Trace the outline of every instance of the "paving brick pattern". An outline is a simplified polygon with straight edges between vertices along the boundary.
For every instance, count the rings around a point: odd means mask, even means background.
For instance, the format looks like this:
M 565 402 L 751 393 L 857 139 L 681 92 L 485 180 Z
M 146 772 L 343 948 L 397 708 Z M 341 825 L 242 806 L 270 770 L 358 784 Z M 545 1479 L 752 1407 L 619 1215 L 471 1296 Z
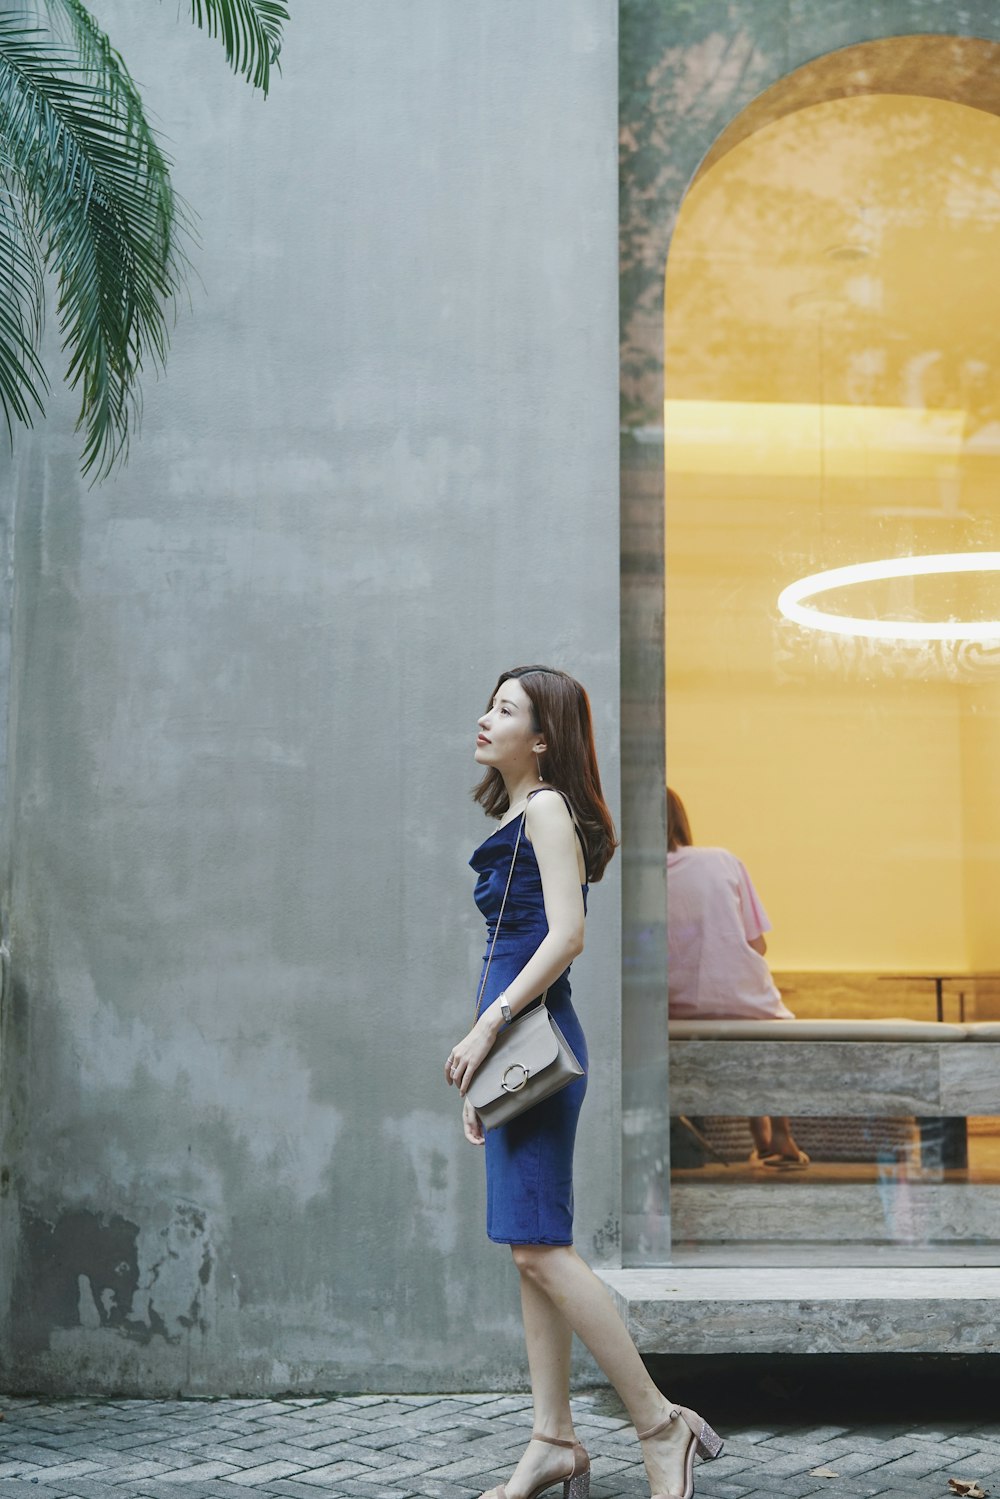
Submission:
M 379 1396 L 201 1401 L 6 1399 L 0 1433 L 0 1499 L 262 1499 L 469 1499 L 508 1476 L 530 1428 L 530 1402 L 523 1396 L 482 1394 L 459 1396 Z M 1000 1499 L 1000 1425 L 941 1424 L 922 1426 L 729 1428 L 724 1456 L 696 1471 L 698 1499 L 949 1499 L 948 1478 L 975 1479 L 995 1499 Z M 634 1435 L 613 1395 L 600 1389 L 573 1398 L 578 1433 L 592 1453 L 592 1499 L 649 1499 Z

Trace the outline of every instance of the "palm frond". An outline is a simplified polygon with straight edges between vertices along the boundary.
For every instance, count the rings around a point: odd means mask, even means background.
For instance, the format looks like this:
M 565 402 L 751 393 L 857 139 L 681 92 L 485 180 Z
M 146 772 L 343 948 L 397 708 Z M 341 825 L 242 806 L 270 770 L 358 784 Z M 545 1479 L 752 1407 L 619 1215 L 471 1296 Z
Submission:
M 169 166 L 146 119 L 142 99 L 124 60 L 81 0 L 43 0 L 50 26 L 56 37 L 70 45 L 92 84 L 106 92 L 116 108 L 124 114 L 130 135 L 134 135 L 140 152 L 148 167 L 148 174 L 156 189 L 163 234 L 169 240 L 178 206 L 170 183 Z
M 278 67 L 282 24 L 289 19 L 287 0 L 191 0 L 192 21 L 211 35 L 222 38 L 228 60 L 234 71 L 246 78 L 266 96 L 269 88 L 271 67 Z
M 127 449 L 130 429 L 138 412 L 137 376 L 147 360 L 161 365 L 167 346 L 166 305 L 179 284 L 182 258 L 173 241 L 174 207 L 166 162 L 146 124 L 132 80 L 96 26 L 88 30 L 82 5 L 62 4 L 63 18 L 74 30 L 74 44 L 84 39 L 84 58 L 41 29 L 32 16 L 0 13 L 0 148 L 9 178 L 15 183 L 30 227 L 41 245 L 44 263 L 57 276 L 59 317 L 71 386 L 81 390 L 79 425 L 85 429 L 83 469 L 102 477 Z
M 34 237 L 26 223 L 22 204 L 6 183 L 0 183 L 0 403 L 11 442 L 14 420 L 30 426 L 35 414 L 43 412 L 43 393 L 49 387 L 38 353 L 44 302 L 42 265 Z

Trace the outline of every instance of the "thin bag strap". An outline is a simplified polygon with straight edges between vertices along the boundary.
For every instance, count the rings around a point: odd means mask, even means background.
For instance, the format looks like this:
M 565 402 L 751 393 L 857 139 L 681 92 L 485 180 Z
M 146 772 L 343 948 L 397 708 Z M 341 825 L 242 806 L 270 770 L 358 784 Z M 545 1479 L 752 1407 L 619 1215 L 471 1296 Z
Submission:
M 481 984 L 476 1000 L 474 1014 L 477 1019 L 488 976 L 489 970 L 513 875 L 516 858 L 525 823 L 526 810 L 521 814 L 517 836 L 515 843 L 505 889 L 500 909 L 494 929 Z

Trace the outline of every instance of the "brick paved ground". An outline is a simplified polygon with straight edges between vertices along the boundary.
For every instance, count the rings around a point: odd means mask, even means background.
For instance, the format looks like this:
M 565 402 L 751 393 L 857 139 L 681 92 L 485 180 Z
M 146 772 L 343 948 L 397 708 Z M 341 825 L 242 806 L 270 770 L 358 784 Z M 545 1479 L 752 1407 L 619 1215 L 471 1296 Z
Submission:
M 97 1499 L 108 1494 L 123 1499 L 244 1499 L 274 1496 L 290 1499 L 468 1499 L 508 1475 L 530 1426 L 530 1405 L 524 1396 L 371 1396 L 316 1399 L 177 1401 L 5 1399 L 0 1436 L 0 1499 Z M 858 1496 L 916 1499 L 947 1499 L 949 1477 L 978 1479 L 983 1488 L 1000 1499 L 1000 1421 L 990 1425 L 818 1426 L 728 1429 L 725 1455 L 696 1472 L 700 1499 L 854 1499 Z M 594 1499 L 648 1499 L 634 1438 L 617 1403 L 607 1391 L 597 1391 L 573 1398 L 578 1431 L 592 1454 Z M 838 1475 L 823 1477 L 810 1471 L 819 1467 Z

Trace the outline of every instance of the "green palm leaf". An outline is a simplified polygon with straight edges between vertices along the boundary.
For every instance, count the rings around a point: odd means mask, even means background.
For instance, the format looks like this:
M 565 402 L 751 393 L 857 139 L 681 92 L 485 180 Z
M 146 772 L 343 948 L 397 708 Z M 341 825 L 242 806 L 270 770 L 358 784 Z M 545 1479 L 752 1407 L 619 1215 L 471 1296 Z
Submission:
M 192 19 L 213 36 L 221 36 L 228 60 L 235 71 L 249 80 L 266 95 L 269 88 L 271 67 L 276 66 L 280 48 L 282 24 L 289 18 L 286 0 L 190 0 Z
M 156 193 L 164 238 L 168 241 L 177 207 L 169 177 L 169 166 L 145 117 L 142 99 L 124 61 L 81 0 L 43 0 L 51 28 L 57 38 L 69 44 L 91 83 L 107 94 L 115 109 L 125 116 L 130 135 L 134 135 L 143 161 L 147 167 L 151 189 Z
M 13 441 L 13 420 L 32 425 L 34 415 L 43 409 L 42 398 L 48 384 L 37 353 L 43 310 L 43 270 L 35 241 L 26 224 L 22 204 L 6 183 L 0 186 L 0 402 L 9 436 Z
M 38 352 L 43 309 L 43 273 L 56 277 L 58 316 L 70 385 L 81 393 L 78 427 L 84 429 L 83 471 L 102 478 L 124 456 L 139 413 L 139 374 L 147 364 L 163 365 L 168 343 L 167 310 L 188 265 L 178 237 L 186 229 L 186 214 L 171 187 L 169 164 L 146 120 L 141 98 L 123 60 L 81 0 L 0 0 L 0 406 L 10 432 L 14 420 L 31 425 L 48 387 Z M 222 40 L 231 67 L 266 94 L 288 14 L 287 0 L 190 0 L 193 22 Z
M 45 266 L 56 274 L 59 323 L 69 358 L 68 379 L 81 395 L 79 423 L 85 430 L 83 469 L 102 477 L 125 452 L 138 406 L 137 375 L 147 361 L 162 364 L 167 344 L 165 305 L 179 283 L 180 266 L 172 238 L 174 208 L 165 160 L 152 138 L 127 71 L 95 26 L 87 44 L 91 51 L 82 58 L 22 15 L 0 15 L 0 139 L 7 169 L 25 209 L 22 221 L 38 241 Z M 83 27 L 83 8 L 64 3 L 64 21 Z

